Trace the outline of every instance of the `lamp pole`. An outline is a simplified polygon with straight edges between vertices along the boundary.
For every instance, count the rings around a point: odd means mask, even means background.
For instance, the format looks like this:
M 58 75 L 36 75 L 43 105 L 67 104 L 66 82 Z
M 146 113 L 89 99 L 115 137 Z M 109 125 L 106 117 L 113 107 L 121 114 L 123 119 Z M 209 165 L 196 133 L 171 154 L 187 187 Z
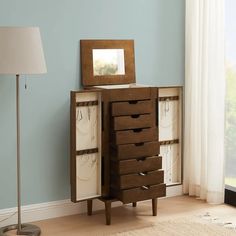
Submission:
M 21 173 L 20 158 L 20 104 L 19 80 L 20 75 L 18 73 L 16 76 L 16 117 L 17 135 L 17 194 L 18 212 L 18 230 L 17 234 L 21 234 L 20 233 L 22 229 L 21 224 L 21 178 L 20 171 Z

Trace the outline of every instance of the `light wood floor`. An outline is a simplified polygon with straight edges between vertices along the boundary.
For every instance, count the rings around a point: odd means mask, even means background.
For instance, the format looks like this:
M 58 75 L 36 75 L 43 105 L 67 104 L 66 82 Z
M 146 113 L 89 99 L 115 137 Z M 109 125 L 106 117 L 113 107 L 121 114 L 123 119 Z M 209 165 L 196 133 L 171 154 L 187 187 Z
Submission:
M 150 226 L 154 223 L 166 219 L 171 219 L 180 217 L 204 215 L 204 214 L 208 213 L 215 217 L 221 218 L 223 222 L 230 221 L 236 222 L 236 208 L 225 205 L 211 205 L 207 204 L 203 201 L 193 198 L 184 196 L 161 199 L 158 202 L 158 214 L 156 217 L 152 216 L 151 201 L 138 203 L 136 208 L 133 208 L 131 204 L 118 207 L 112 209 L 112 221 L 110 226 L 105 225 L 104 211 L 100 211 L 94 212 L 92 216 L 88 216 L 84 214 L 52 219 L 34 223 L 42 229 L 42 236 L 92 236 L 107 235 L 118 232 Z M 8 235 L 14 235 L 12 232 Z

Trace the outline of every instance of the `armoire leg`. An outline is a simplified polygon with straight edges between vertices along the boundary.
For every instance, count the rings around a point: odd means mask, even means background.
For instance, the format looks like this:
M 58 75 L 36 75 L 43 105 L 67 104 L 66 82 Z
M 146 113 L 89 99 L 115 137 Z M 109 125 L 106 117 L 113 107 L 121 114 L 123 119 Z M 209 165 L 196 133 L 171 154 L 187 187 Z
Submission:
M 105 201 L 105 206 L 106 220 L 106 225 L 110 225 L 111 223 L 111 201 Z
M 87 215 L 90 216 L 92 215 L 92 202 L 93 204 L 92 200 L 87 200 Z
M 152 206 L 153 216 L 156 216 L 157 214 L 157 198 L 153 198 L 155 199 L 152 199 Z
M 136 207 L 137 206 L 137 202 L 133 202 L 133 207 Z

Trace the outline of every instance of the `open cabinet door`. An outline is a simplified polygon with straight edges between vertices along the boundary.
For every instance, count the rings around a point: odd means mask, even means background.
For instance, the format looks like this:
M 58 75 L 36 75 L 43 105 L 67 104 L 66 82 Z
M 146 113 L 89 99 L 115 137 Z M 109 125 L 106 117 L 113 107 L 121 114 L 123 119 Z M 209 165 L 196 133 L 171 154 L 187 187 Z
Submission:
M 78 92 L 71 92 L 71 200 L 74 202 L 82 201 L 95 198 L 101 196 L 101 96 L 100 92 L 94 91 L 82 91 Z
M 162 165 L 165 173 L 164 177 L 164 181 L 167 186 L 182 185 L 182 87 L 164 87 L 158 89 L 158 99 L 159 103 L 158 110 L 159 132 L 160 153 L 163 158 Z

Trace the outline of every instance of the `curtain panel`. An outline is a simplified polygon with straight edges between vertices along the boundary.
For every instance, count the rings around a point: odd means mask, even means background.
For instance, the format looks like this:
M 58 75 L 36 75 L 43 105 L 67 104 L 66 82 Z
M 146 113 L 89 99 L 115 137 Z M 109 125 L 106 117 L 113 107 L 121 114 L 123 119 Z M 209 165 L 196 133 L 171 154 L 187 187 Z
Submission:
M 186 33 L 185 38 L 186 42 L 185 63 L 185 112 L 184 151 L 184 193 L 206 199 L 208 203 L 220 204 L 224 202 L 224 129 L 225 99 L 225 43 L 224 20 L 224 0 L 186 0 Z

